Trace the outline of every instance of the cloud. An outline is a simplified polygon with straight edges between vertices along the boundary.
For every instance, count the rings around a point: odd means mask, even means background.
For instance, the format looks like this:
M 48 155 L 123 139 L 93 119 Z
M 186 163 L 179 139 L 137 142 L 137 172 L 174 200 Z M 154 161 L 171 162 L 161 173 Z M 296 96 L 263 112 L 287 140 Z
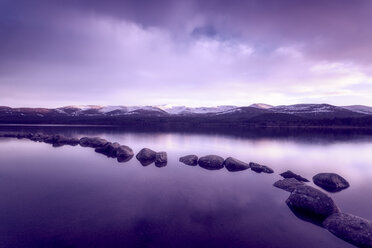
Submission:
M 85 1 L 49 1 L 37 0 L 32 4 L 20 0 L 8 1 L 1 2 L 0 34 L 2 38 L 0 42 L 0 91 L 1 105 L 11 105 L 56 106 L 74 104 L 112 104 L 133 105 L 142 104 L 218 105 L 227 104 L 246 105 L 255 102 L 266 102 L 270 104 L 286 104 L 310 101 L 322 101 L 342 105 L 345 101 L 361 104 L 372 104 L 372 99 L 365 89 L 372 85 L 371 68 L 368 53 L 372 52 L 369 43 L 372 37 L 368 22 L 372 17 L 366 14 L 372 5 L 365 1 L 330 1 L 326 3 L 317 0 L 309 2 L 295 1 L 247 1 L 243 3 L 220 1 L 161 1 L 157 2 L 137 1 Z

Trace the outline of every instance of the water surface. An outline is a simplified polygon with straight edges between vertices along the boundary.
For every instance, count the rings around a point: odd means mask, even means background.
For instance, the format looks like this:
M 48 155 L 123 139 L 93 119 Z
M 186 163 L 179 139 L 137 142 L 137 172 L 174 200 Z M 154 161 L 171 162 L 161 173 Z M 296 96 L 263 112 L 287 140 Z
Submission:
M 128 162 L 121 163 L 97 153 L 91 148 L 65 146 L 56 148 L 48 144 L 0 137 L 0 247 L 328 247 L 353 247 L 319 227 L 299 219 L 285 205 L 288 193 L 273 187 L 273 183 L 280 178 L 279 173 L 289 169 L 309 179 L 318 172 L 335 172 L 346 178 L 352 184 L 349 189 L 336 193 L 328 193 L 342 210 L 372 220 L 372 200 L 369 196 L 372 191 L 372 136 L 352 133 L 327 135 L 267 135 L 261 130 L 257 135 L 237 134 L 232 135 L 187 133 L 133 132 L 118 129 L 75 127 L 1 127 L 0 131 L 9 130 L 55 133 L 78 137 L 87 136 L 98 136 L 130 146 L 136 152 L 144 147 L 167 152 L 169 161 L 167 167 L 157 168 L 154 164 L 144 167 L 134 158 Z M 212 171 L 179 163 L 177 158 L 189 154 L 203 155 L 217 154 L 225 158 L 231 156 L 247 162 L 252 161 L 268 165 L 275 170 L 275 174 L 258 174 L 250 170 L 232 173 L 226 170 Z

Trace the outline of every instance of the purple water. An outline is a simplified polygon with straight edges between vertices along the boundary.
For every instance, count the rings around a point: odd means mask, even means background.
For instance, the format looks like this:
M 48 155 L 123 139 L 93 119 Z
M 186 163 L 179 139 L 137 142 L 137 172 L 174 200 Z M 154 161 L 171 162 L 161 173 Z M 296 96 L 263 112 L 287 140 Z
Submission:
M 134 158 L 125 164 L 97 153 L 91 148 L 65 146 L 57 148 L 47 144 L 9 138 L 0 138 L 0 247 L 304 247 L 353 247 L 324 229 L 299 219 L 290 211 L 285 202 L 289 194 L 271 185 L 280 178 L 279 173 L 289 169 L 309 179 L 318 172 L 336 172 L 350 181 L 351 187 L 338 193 L 328 193 L 342 210 L 372 220 L 372 197 L 372 136 L 366 135 L 350 136 L 312 137 L 254 137 L 242 135 L 160 133 L 141 133 L 99 128 L 43 127 L 34 128 L 20 127 L 2 127 L 2 131 L 9 129 L 55 133 L 79 137 L 86 136 L 98 136 L 130 146 L 136 152 L 145 147 L 168 153 L 168 166 L 158 169 L 154 164 L 144 167 Z M 252 161 L 268 165 L 275 170 L 275 174 L 258 174 L 250 170 L 232 173 L 225 170 L 211 171 L 178 163 L 178 157 L 189 154 L 203 155 L 216 154 L 225 158 L 231 156 L 247 162 Z

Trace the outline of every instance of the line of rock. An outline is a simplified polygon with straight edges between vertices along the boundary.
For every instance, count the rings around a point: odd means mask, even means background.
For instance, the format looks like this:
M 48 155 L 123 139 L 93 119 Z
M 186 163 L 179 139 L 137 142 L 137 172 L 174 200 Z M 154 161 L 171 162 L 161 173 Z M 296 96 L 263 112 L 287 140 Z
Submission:
M 180 158 L 179 161 L 187 165 L 194 166 L 198 165 L 204 169 L 213 170 L 217 170 L 221 169 L 225 167 L 228 171 L 232 172 L 241 171 L 249 169 L 258 173 L 266 173 L 270 174 L 275 171 L 269 167 L 265 165 L 261 165 L 253 162 L 247 163 L 244 162 L 232 157 L 228 157 L 225 161 L 222 157 L 215 155 L 209 155 L 198 158 L 198 156 L 194 155 L 187 155 Z
M 293 213 L 299 218 L 325 228 L 338 237 L 350 243 L 359 247 L 372 247 L 372 222 L 357 216 L 341 212 L 331 197 L 319 190 L 313 187 L 303 184 L 310 181 L 290 171 L 289 171 L 280 174 L 284 179 L 275 182 L 274 186 L 291 193 L 286 202 L 286 203 Z M 84 137 L 80 139 L 58 135 L 49 135 L 41 133 L 0 133 L 0 137 L 9 137 L 21 139 L 29 139 L 36 142 L 42 142 L 51 144 L 55 147 L 59 147 L 65 145 L 88 147 L 94 148 L 96 152 L 114 158 L 121 162 L 129 161 L 134 155 L 133 150 L 129 147 L 115 142 L 113 143 L 98 137 Z M 179 161 L 187 165 L 194 166 L 198 165 L 203 168 L 210 170 L 218 170 L 224 168 L 231 172 L 240 171 L 250 169 L 258 173 L 272 173 L 274 172 L 270 167 L 251 162 L 246 163 L 235 158 L 229 157 L 224 160 L 221 156 L 213 155 L 204 156 L 199 158 L 195 155 L 188 155 L 180 158 Z M 313 177 L 313 182 L 318 186 L 330 192 L 337 192 L 349 187 L 349 183 L 342 177 L 334 173 L 319 173 Z M 154 162 L 156 167 L 163 167 L 167 165 L 167 152 L 156 152 L 148 148 L 143 148 L 137 153 L 136 157 L 144 167 Z
M 74 146 L 79 145 L 83 147 L 87 147 L 94 148 L 96 152 L 107 156 L 111 158 L 117 158 L 118 162 L 126 162 L 132 159 L 134 155 L 133 150 L 129 147 L 125 145 L 122 145 L 116 142 L 113 143 L 99 137 L 83 137 L 79 139 L 72 137 L 67 137 L 62 135 L 54 134 L 49 135 L 41 133 L 0 133 L 0 137 L 5 137 L 23 139 L 28 139 L 37 142 L 42 142 L 46 143 L 51 144 L 55 147 L 59 147 L 65 145 L 69 145 Z M 161 152 L 157 153 L 146 148 L 144 148 L 137 154 L 137 158 L 143 165 L 147 165 L 155 161 L 156 166 L 161 167 L 167 165 L 167 155 L 165 152 Z M 141 158 L 144 151 L 150 151 L 153 155 L 153 161 L 148 159 L 146 163 L 142 163 Z
M 289 171 L 280 174 L 285 178 L 274 183 L 274 186 L 284 190 L 290 192 L 290 195 L 286 201 L 287 205 L 294 214 L 299 218 L 324 228 L 336 236 L 351 244 L 360 247 L 372 247 L 372 222 L 354 215 L 346 213 L 342 213 L 340 209 L 335 203 L 331 197 L 319 190 L 313 187 L 303 184 L 308 180 L 297 175 Z M 334 173 L 320 173 L 313 177 L 314 183 L 323 188 L 331 192 L 336 192 L 342 189 L 349 187 L 349 183 L 345 179 Z
M 113 143 L 99 137 L 83 137 L 79 139 L 56 134 L 32 133 L 0 133 L 0 137 L 9 137 L 21 139 L 28 139 L 37 142 L 42 142 L 51 144 L 55 147 L 59 147 L 65 145 L 88 147 L 95 149 L 95 152 L 100 153 L 112 158 L 116 158 L 120 162 L 126 162 L 132 159 L 134 153 L 132 149 L 126 145 L 122 145 L 116 142 Z M 228 171 L 240 171 L 250 169 L 258 173 L 273 173 L 274 171 L 270 167 L 251 162 L 248 164 L 237 159 L 230 157 L 225 160 L 221 157 L 216 155 L 210 155 L 198 158 L 196 155 L 189 155 L 180 158 L 179 161 L 189 165 L 198 165 L 203 168 L 210 170 L 217 170 L 225 167 Z M 156 152 L 148 148 L 143 148 L 137 153 L 136 157 L 143 166 L 146 166 L 153 163 L 158 167 L 163 167 L 167 165 L 167 152 Z

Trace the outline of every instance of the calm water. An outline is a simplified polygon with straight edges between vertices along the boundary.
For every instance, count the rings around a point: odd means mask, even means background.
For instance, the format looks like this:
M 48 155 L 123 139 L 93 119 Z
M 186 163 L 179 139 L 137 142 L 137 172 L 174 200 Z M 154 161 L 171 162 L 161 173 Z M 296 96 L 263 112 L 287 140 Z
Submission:
M 96 153 L 93 149 L 67 146 L 55 148 L 47 144 L 23 140 L 0 138 L 0 247 L 328 247 L 353 247 L 321 228 L 297 218 L 284 203 L 290 193 L 272 187 L 273 183 L 281 177 L 277 174 L 289 169 L 309 179 L 318 172 L 335 172 L 345 177 L 352 185 L 349 189 L 330 195 L 342 210 L 368 219 L 372 219 L 372 141 L 372 136 L 359 134 L 309 135 L 273 135 L 236 135 L 125 132 L 117 129 L 56 127 L 1 127 L 0 131 L 9 130 L 41 131 L 79 137 L 86 135 L 98 136 L 130 146 L 136 152 L 145 147 L 158 151 L 167 151 L 169 161 L 167 167 L 157 168 L 154 164 L 144 167 L 134 158 L 125 164 Z M 211 171 L 178 163 L 178 157 L 189 154 L 205 155 L 216 154 L 225 157 L 232 156 L 247 162 L 252 161 L 269 165 L 275 170 L 274 174 L 257 174 L 249 170 L 231 173 L 226 170 Z

